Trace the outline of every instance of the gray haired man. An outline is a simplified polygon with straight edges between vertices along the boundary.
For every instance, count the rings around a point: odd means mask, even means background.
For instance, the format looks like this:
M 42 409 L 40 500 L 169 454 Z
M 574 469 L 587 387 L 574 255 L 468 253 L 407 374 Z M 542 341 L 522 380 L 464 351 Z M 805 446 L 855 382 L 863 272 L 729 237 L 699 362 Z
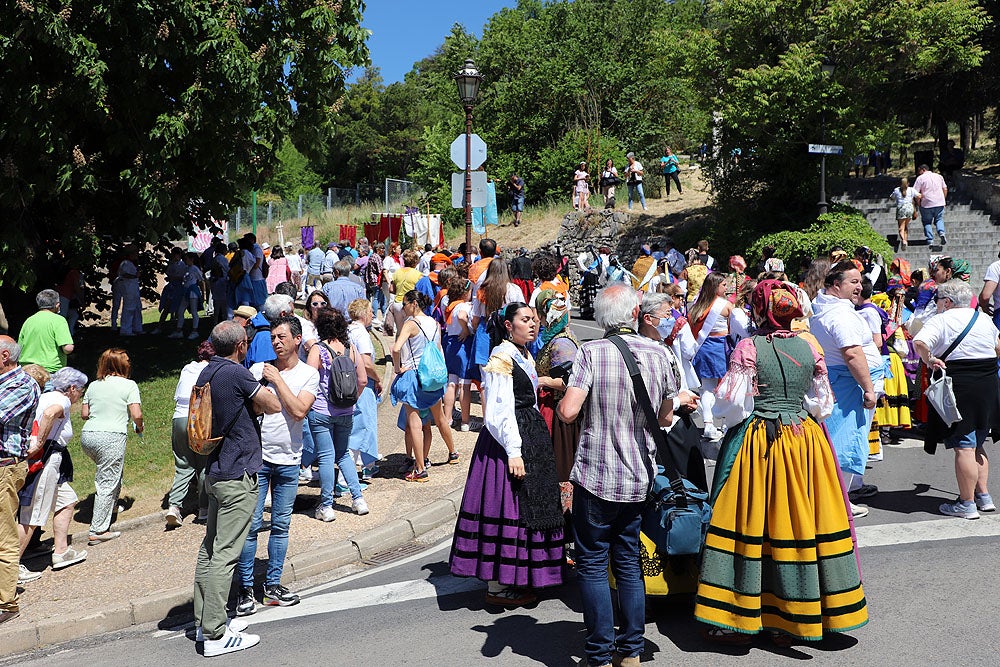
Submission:
M 594 302 L 595 319 L 608 335 L 619 335 L 636 361 L 660 424 L 647 424 L 642 407 L 638 404 L 625 360 L 617 347 L 607 338 L 586 342 L 578 350 L 566 394 L 558 406 L 559 418 L 570 423 L 583 413 L 579 444 L 569 480 L 574 484 L 573 519 L 576 536 L 576 560 L 584 611 L 587 665 L 610 665 L 613 659 L 627 667 L 637 667 L 644 647 L 645 592 L 639 557 L 639 533 L 642 510 L 653 481 L 656 446 L 650 429 L 670 425 L 676 391 L 667 353 L 661 344 L 636 334 L 636 324 L 640 309 L 638 295 L 631 285 L 615 284 L 600 292 Z M 610 556 L 610 568 L 616 579 L 621 612 L 620 629 L 616 632 L 607 570 Z

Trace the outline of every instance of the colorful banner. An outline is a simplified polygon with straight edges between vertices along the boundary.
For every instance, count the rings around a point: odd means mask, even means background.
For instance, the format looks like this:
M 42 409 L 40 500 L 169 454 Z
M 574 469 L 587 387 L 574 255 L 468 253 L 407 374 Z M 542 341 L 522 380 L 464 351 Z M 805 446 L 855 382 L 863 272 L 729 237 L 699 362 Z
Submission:
M 302 247 L 306 249 L 311 249 L 315 242 L 315 230 L 314 226 L 303 226 L 301 229 L 301 233 Z

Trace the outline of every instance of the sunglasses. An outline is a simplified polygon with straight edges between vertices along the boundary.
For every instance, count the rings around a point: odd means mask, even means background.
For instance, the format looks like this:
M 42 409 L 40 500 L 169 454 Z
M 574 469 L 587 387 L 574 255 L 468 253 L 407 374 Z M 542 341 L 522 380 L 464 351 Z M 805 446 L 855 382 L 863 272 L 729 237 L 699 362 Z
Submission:
M 327 302 L 313 302 L 309 303 L 310 307 L 319 307 L 328 306 Z

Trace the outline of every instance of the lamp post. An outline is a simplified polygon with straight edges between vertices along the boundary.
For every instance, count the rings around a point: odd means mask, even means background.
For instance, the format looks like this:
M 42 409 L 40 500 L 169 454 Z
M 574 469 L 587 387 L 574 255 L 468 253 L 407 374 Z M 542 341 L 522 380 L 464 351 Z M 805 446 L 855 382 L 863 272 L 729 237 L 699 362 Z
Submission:
M 822 215 L 828 213 L 828 203 L 826 199 L 826 154 L 821 155 L 820 196 L 818 204 L 819 214 Z M 832 78 L 835 68 L 835 63 L 827 57 L 824 57 L 821 66 L 821 70 L 824 80 L 824 82 Z M 825 99 L 821 108 L 821 143 L 825 143 L 826 139 L 825 132 Z
M 466 158 L 464 188 L 464 208 L 466 231 L 465 239 L 466 247 L 466 261 L 470 262 L 473 255 L 472 246 L 472 216 L 471 197 L 472 193 L 471 164 L 472 110 L 477 98 L 482 77 L 481 73 L 476 69 L 472 59 L 466 59 L 463 68 L 454 75 L 460 100 L 464 106 L 466 117 Z

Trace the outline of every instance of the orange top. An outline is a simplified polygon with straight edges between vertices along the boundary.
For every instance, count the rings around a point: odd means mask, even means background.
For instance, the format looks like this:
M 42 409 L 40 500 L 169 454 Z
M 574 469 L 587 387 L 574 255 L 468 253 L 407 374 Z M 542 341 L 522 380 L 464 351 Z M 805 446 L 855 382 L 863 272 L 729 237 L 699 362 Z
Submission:
M 479 260 L 470 265 L 468 277 L 473 283 L 478 283 L 479 279 L 486 270 L 493 258 L 491 257 L 487 257 Z

